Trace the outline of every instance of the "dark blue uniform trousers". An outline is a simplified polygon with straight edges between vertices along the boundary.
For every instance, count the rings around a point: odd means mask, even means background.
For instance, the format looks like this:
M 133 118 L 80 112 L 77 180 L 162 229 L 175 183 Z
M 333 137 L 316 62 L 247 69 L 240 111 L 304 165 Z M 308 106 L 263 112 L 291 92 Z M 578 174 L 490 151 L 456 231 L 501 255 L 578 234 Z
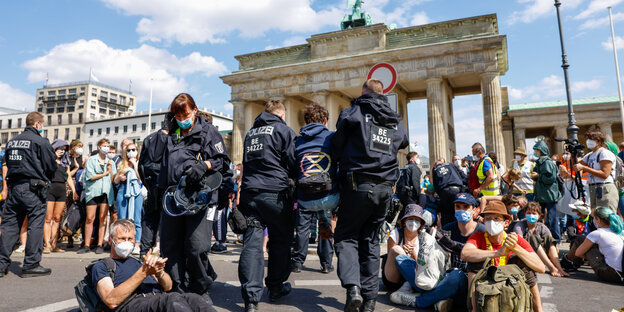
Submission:
M 142 230 L 140 250 L 141 255 L 145 255 L 149 249 L 156 245 L 157 235 L 161 219 L 162 205 L 162 192 L 156 187 L 149 187 L 147 200 L 144 202 L 144 206 L 142 220 Z
M 291 260 L 294 263 L 301 266 L 305 261 L 308 251 L 310 231 L 317 227 L 313 223 L 318 212 L 305 212 L 300 205 L 296 212 L 296 227 L 295 246 L 292 253 Z M 332 239 L 323 239 L 319 237 L 317 248 L 317 253 L 319 257 L 322 268 L 330 267 L 332 265 L 333 251 Z
M 41 260 L 43 245 L 43 228 L 46 210 L 46 201 L 31 191 L 29 182 L 23 182 L 9 186 L 8 195 L 5 206 L 0 227 L 0 270 L 5 270 L 11 263 L 10 256 L 13 250 L 13 247 L 19 238 L 19 231 L 25 217 L 28 216 L 27 243 L 26 242 L 24 262 L 22 266 L 22 270 L 26 270 L 38 267 Z
M 173 282 L 173 286 L 172 290 L 176 292 L 185 292 L 189 291 L 200 295 L 206 292 L 209 288 L 214 280 L 211 274 L 211 268 L 208 257 L 212 230 L 212 221 L 207 220 L 207 211 L 210 209 L 204 209 L 195 215 L 172 217 L 162 212 L 161 227 L 161 249 L 162 257 L 168 257 L 165 269 L 170 276 Z
M 392 187 L 389 183 L 379 184 L 364 183 L 357 185 L 357 191 L 351 190 L 346 185 L 342 188 L 341 201 L 337 214 L 338 220 L 335 232 L 335 247 L 338 260 L 338 268 L 337 272 L 343 287 L 357 286 L 361 287 L 363 299 L 376 299 L 379 288 L 378 280 L 380 265 L 379 229 L 391 204 Z
M 292 206 L 285 192 L 254 192 L 242 190 L 241 195 L 241 204 L 239 208 L 246 217 L 253 221 L 257 221 L 268 228 L 268 272 L 265 280 L 266 286 L 270 289 L 280 287 L 288 278 L 290 274 L 289 262 L 290 254 L 290 246 L 294 233 L 294 216 Z M 252 302 L 259 302 L 263 291 L 264 259 L 262 247 L 263 241 L 263 228 L 256 226 L 249 226 L 243 236 L 243 246 L 240 256 L 238 270 L 239 280 L 241 284 L 241 293 L 245 303 Z

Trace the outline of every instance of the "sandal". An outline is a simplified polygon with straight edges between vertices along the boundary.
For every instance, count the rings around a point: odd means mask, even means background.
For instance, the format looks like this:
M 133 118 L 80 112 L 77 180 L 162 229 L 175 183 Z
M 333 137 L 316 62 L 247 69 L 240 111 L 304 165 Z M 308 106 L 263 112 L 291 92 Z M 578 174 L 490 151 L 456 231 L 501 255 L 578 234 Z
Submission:
M 47 246 L 45 248 L 44 246 L 43 253 L 45 254 L 49 254 L 51 252 L 51 248 Z
M 58 247 L 56 247 L 51 251 L 54 253 L 63 253 L 66 251 Z

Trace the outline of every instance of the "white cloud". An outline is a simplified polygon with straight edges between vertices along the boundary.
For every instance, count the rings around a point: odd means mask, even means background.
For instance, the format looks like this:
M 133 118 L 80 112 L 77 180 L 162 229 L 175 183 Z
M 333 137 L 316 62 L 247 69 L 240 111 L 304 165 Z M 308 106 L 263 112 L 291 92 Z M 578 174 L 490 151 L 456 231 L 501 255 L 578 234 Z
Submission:
M 511 98 L 516 100 L 521 99 L 524 95 L 523 96 L 523 92 L 521 89 L 517 89 L 510 86 L 508 88 L 508 94 Z
M 422 25 L 430 23 L 430 19 L 424 11 L 420 11 L 420 12 L 415 13 L 412 18 L 410 23 L 411 25 L 410 26 Z
M 581 81 L 573 82 L 571 87 L 571 91 L 576 92 L 581 92 L 587 90 L 594 90 L 599 89 L 601 85 L 601 81 L 597 79 L 593 79 L 595 80 L 585 81 Z
M 604 49 L 609 51 L 613 51 L 613 42 L 611 37 L 610 37 L 605 41 L 601 43 L 601 44 Z M 623 49 L 624 47 L 624 38 L 619 36 L 616 36 L 615 39 L 615 43 L 618 50 Z
M 108 6 L 121 10 L 124 14 L 142 16 L 136 30 L 141 36 L 141 41 L 176 41 L 184 44 L 209 42 L 214 43 L 224 42 L 234 33 L 238 33 L 244 37 L 253 37 L 261 35 L 270 30 L 276 30 L 297 33 L 313 32 L 327 25 L 338 25 L 345 12 L 343 7 L 330 6 L 325 9 L 317 11 L 311 7 L 312 0 L 257 0 L 251 1 L 245 0 L 213 1 L 193 0 L 178 1 L 164 0 L 103 0 Z
M 556 11 L 555 12 L 554 2 L 551 0 L 519 0 L 516 2 L 526 5 L 523 10 L 513 12 L 507 21 L 508 24 L 514 24 L 520 22 L 526 23 L 530 23 L 540 18 L 550 15 L 554 15 Z M 564 3 L 561 7 L 562 10 L 567 9 L 572 9 L 577 7 L 583 0 L 569 0 L 564 2 Z
M 425 11 L 413 12 L 414 7 L 428 1 L 409 0 L 407 1 L 395 2 L 399 4 L 391 11 L 385 11 L 384 8 L 392 1 L 386 0 L 368 0 L 363 7 L 363 10 L 369 13 L 374 23 L 385 23 L 386 25 L 395 24 L 399 27 L 402 27 L 420 25 L 429 23 L 430 19 L 427 15 Z
M 607 7 L 611 6 L 612 7 L 620 3 L 624 0 L 592 0 L 589 4 L 587 8 L 573 18 L 579 20 L 588 18 L 594 15 L 599 12 L 604 12 L 605 16 L 607 13 Z
M 307 43 L 306 42 L 306 38 L 302 36 L 293 36 L 295 37 L 291 37 L 284 40 L 281 45 L 269 45 L 265 47 L 265 50 L 270 50 L 275 49 L 292 46 L 298 45 Z
M 35 98 L 34 96 L 24 92 L 22 90 L 14 88 L 7 84 L 6 83 L 0 82 L 0 101 L 0 107 L 30 111 L 34 110 L 35 104 Z M 41 77 L 45 77 L 45 73 L 44 75 Z
M 231 103 L 225 103 L 227 104 L 223 105 L 223 109 L 228 112 L 234 111 L 233 110 L 233 104 Z
M 41 81 L 48 71 L 51 84 L 56 83 L 85 80 L 89 79 L 89 67 L 93 68 L 93 73 L 103 83 L 125 89 L 132 79 L 132 90 L 137 96 L 139 101 L 146 101 L 149 97 L 150 84 L 153 84 L 153 91 L 154 101 L 168 103 L 177 94 L 187 89 L 187 83 L 183 77 L 194 74 L 203 74 L 205 77 L 223 73 L 227 70 L 224 64 L 209 56 L 204 56 L 196 52 L 180 58 L 163 49 L 159 49 L 145 44 L 135 49 L 116 49 L 108 46 L 100 40 L 79 40 L 75 42 L 57 45 L 44 55 L 26 62 L 22 66 L 30 71 L 27 78 L 29 82 Z
M 565 94 L 565 88 L 563 79 L 561 76 L 551 75 L 543 78 L 538 84 L 519 89 L 509 87 L 509 94 L 511 98 L 515 100 L 532 101 L 537 101 L 547 99 L 551 99 L 562 98 Z M 573 81 L 571 87 L 571 91 L 576 92 L 580 92 L 590 90 L 595 90 L 601 88 L 601 81 L 597 79 L 586 81 Z
M 593 19 L 589 19 L 579 26 L 580 29 L 584 30 L 589 29 L 593 29 L 609 25 L 609 18 L 610 17 L 606 16 L 604 17 Z M 615 22 L 624 20 L 624 13 L 617 13 L 613 14 L 613 21 Z

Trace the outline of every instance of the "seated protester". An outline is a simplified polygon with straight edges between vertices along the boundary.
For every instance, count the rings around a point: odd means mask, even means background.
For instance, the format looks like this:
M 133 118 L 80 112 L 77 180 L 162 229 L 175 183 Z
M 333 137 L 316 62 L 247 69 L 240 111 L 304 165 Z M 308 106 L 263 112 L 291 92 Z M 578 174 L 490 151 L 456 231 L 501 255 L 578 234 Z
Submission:
M 500 185 L 502 195 L 508 194 L 512 194 L 515 192 L 526 192 L 519 187 L 514 181 L 522 178 L 520 170 L 515 168 L 513 168 L 504 173 L 501 178 L 501 187 Z
M 442 247 L 451 251 L 452 267 L 466 271 L 467 263 L 461 259 L 461 251 L 469 237 L 475 233 L 482 233 L 486 231 L 484 225 L 475 221 L 475 218 L 478 214 L 480 210 L 478 201 L 469 193 L 461 193 L 456 196 L 454 203 L 456 222 L 449 223 L 443 227 L 443 231 L 449 232 L 450 241 L 442 239 L 437 239 Z
M 134 248 L 135 238 L 135 226 L 132 221 L 125 219 L 119 219 L 110 226 L 110 233 L 109 240 L 112 246 L 110 255 L 115 263 L 114 281 L 107 270 L 106 264 L 102 261 L 96 263 L 92 268 L 92 281 L 100 298 L 108 308 L 118 311 L 209 311 L 216 311 L 201 296 L 191 293 L 168 293 L 162 292 L 172 290 L 172 281 L 170 277 L 164 270 L 167 259 L 152 255 L 150 250 L 143 259 L 143 264 L 134 258 L 129 257 Z
M 431 216 L 418 205 L 411 204 L 406 207 L 402 222 L 405 228 L 404 232 L 405 236 L 403 244 L 392 244 L 394 237 L 388 242 L 388 260 L 385 265 L 384 283 L 388 277 L 397 280 L 405 281 L 401 287 L 390 295 L 390 300 L 394 303 L 420 308 L 427 308 L 435 306 L 439 310 L 445 310 L 440 306 L 446 306 L 451 302 L 447 299 L 454 298 L 454 302 L 466 302 L 465 290 L 467 286 L 465 273 L 460 270 L 452 270 L 445 274 L 444 279 L 437 284 L 435 288 L 428 290 L 419 289 L 416 284 L 416 265 L 420 246 L 419 241 L 419 233 L 425 231 L 431 221 Z M 415 290 L 420 294 L 414 294 L 411 290 Z M 394 282 L 395 287 L 401 284 Z M 390 263 L 392 259 L 394 263 Z
M 586 259 L 594 271 L 601 280 L 612 283 L 624 283 L 624 276 L 622 264 L 624 249 L 624 238 L 623 234 L 624 224 L 621 217 L 616 214 L 610 207 L 600 207 L 593 211 L 594 223 L 598 229 L 589 233 L 582 243 L 575 249 L 574 256 Z M 571 247 L 571 253 L 573 248 Z
M 570 249 L 567 255 L 563 255 L 560 260 L 562 266 L 566 272 L 572 272 L 577 270 L 580 266 L 584 264 L 584 259 L 575 256 L 575 250 L 585 239 L 588 234 L 597 229 L 593 221 L 593 217 L 591 215 L 591 208 L 581 200 L 577 200 L 576 202 L 569 205 L 572 212 L 573 223 L 566 228 L 566 232 L 571 243 L 570 245 Z
M 488 203 L 492 201 L 501 201 L 505 206 L 508 212 L 512 218 L 512 222 L 508 229 L 512 229 L 516 222 L 520 219 L 519 214 L 524 215 L 524 213 L 520 211 L 526 207 L 526 197 L 522 197 L 506 194 L 508 195 L 486 196 L 481 196 L 481 211 L 483 211 Z M 521 198 L 524 203 L 524 205 L 521 205 Z
M 524 220 L 517 222 L 513 228 L 513 232 L 517 233 L 527 240 L 544 264 L 549 270 L 551 275 L 556 277 L 569 276 L 569 274 L 564 271 L 559 261 L 558 252 L 556 242 L 553 238 L 547 226 L 543 222 L 539 222 L 542 218 L 541 208 L 538 202 L 530 202 L 525 212 L 527 217 Z
M 468 239 L 462 251 L 461 256 L 463 260 L 468 262 L 468 285 L 471 285 L 472 281 L 475 276 L 483 267 L 485 261 L 491 259 L 491 264 L 497 266 L 509 264 L 516 264 L 525 273 L 526 281 L 533 296 L 533 311 L 542 311 L 541 301 L 537 281 L 536 273 L 545 273 L 545 267 L 528 242 L 516 233 L 505 234 L 505 229 L 511 223 L 511 216 L 502 202 L 498 201 L 490 201 L 481 214 L 485 222 L 486 233 L 475 233 Z M 476 307 L 474 294 L 473 297 L 472 307 Z

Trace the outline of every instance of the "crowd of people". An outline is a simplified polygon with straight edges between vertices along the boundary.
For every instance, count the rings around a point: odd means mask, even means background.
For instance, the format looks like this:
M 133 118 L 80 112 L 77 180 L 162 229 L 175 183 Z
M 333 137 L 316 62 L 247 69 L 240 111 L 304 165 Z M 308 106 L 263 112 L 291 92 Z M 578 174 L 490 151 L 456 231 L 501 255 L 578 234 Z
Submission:
M 269 301 L 276 302 L 291 292 L 290 274 L 302 271 L 311 238 L 318 232 L 318 252 L 322 274 L 335 271 L 332 260 L 337 255 L 337 274 L 345 291 L 344 311 L 374 311 L 379 290 L 379 275 L 393 303 L 412 307 L 419 311 L 483 311 L 484 281 L 495 274 L 514 279 L 527 295 L 510 297 L 508 301 L 542 311 L 536 273 L 548 272 L 555 277 L 568 277 L 587 262 L 602 281 L 623 284 L 624 223 L 624 190 L 622 186 L 622 152 L 596 128 L 586 132 L 588 153 L 582 158 L 571 154 L 551 155 L 546 141 L 537 141 L 529 155 L 522 147 L 515 150 L 513 162 L 507 167 L 479 143 L 472 144 L 472 156 L 435 160 L 430 172 L 423 172 L 417 152 L 406 153 L 407 166 L 399 167 L 399 152 L 410 144 L 400 115 L 390 109 L 380 81 L 372 79 L 364 82 L 361 95 L 339 115 L 335 132 L 328 129 L 329 112 L 319 103 L 308 104 L 303 112 L 305 124 L 297 134 L 285 123 L 286 107 L 281 101 L 270 100 L 244 137 L 242 164 L 232 164 L 224 143 L 210 116 L 199 111 L 192 97 L 184 92 L 174 98 L 161 128 L 144 139 L 141 146 L 130 140 L 123 140 L 118 150 L 105 138 L 89 156 L 80 140 L 49 142 L 40 136 L 46 119 L 38 112 L 28 114 L 26 130 L 7 143 L 2 164 L 3 187 L 1 197 L 4 206 L 0 226 L 0 277 L 7 275 L 12 252 L 25 252 L 21 277 L 49 275 L 51 270 L 40 265 L 41 254 L 66 252 L 59 243 L 66 237 L 68 249 L 99 254 L 110 251 L 110 257 L 91 264 L 81 290 L 94 292 L 102 305 L 120 311 L 214 311 L 208 290 L 218 275 L 210 263 L 209 254 L 227 252 L 226 237 L 228 226 L 242 241 L 238 271 L 245 311 L 257 311 L 266 285 Z M 78 296 L 80 307 L 99 304 Z M 559 252 L 562 242 L 570 243 L 569 253 Z M 387 238 L 387 249 L 381 257 L 380 241 Z M 268 260 L 267 276 L 263 281 L 266 256 Z M 83 242 L 73 247 L 79 233 Z

